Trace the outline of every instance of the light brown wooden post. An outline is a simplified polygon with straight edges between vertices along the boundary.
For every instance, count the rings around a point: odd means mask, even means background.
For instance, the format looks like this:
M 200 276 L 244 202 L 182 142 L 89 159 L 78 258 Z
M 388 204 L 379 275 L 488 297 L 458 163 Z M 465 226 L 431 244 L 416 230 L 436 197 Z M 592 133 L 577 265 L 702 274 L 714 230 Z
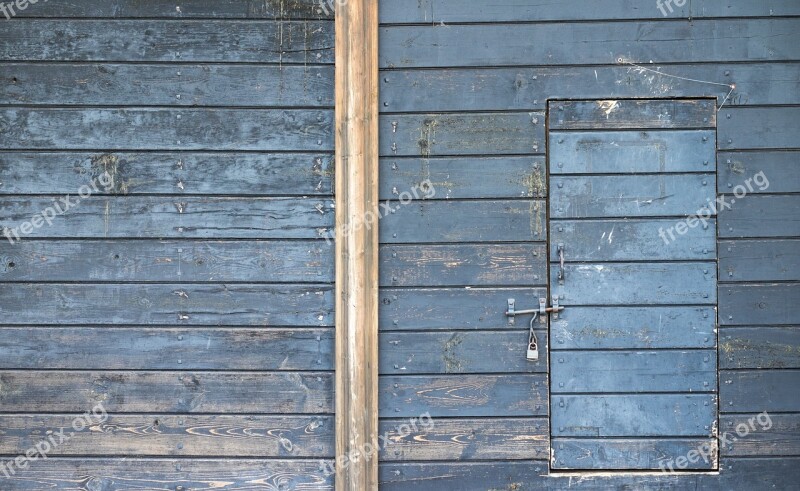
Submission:
M 336 456 L 347 460 L 336 465 L 336 489 L 340 491 L 378 491 L 377 439 L 378 427 L 378 110 L 378 0 L 337 0 L 335 28 L 336 88 L 335 100 L 336 108 L 336 165 L 335 169 L 336 239 Z M 363 457 L 365 450 L 375 452 L 368 458 Z

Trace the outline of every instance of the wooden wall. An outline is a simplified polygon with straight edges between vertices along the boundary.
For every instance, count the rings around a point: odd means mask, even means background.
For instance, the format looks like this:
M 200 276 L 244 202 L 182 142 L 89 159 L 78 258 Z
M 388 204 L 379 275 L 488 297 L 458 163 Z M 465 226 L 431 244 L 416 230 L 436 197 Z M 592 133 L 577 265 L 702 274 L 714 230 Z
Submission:
M 33 5 L 0 27 L 0 224 L 13 227 L 52 204 L 108 171 L 115 185 L 88 198 L 15 244 L 0 240 L 0 461 L 6 462 L 38 442 L 47 431 L 69 426 L 74 417 L 101 402 L 110 415 L 106 423 L 79 433 L 10 479 L 0 475 L 3 490 L 74 489 L 331 489 L 334 479 L 320 472 L 320 461 L 333 458 L 333 245 L 323 240 L 333 226 L 333 23 L 312 0 L 166 2 L 54 0 Z
M 800 173 L 800 98 L 800 3 L 789 1 L 692 1 L 665 18 L 653 1 L 564 1 L 548 4 L 527 1 L 387 0 L 381 2 L 382 185 L 386 195 L 429 177 L 436 186 L 436 199 L 410 205 L 382 221 L 381 240 L 383 244 L 381 333 L 382 419 L 386 428 L 426 410 L 435 417 L 435 431 L 406 438 L 382 454 L 381 489 L 630 489 L 788 489 L 800 476 L 800 359 L 798 355 L 800 283 Z M 752 194 L 719 215 L 719 300 L 720 432 L 730 431 L 756 413 L 768 410 L 774 425 L 721 448 L 720 475 L 549 477 L 547 360 L 525 362 L 525 327 L 509 329 L 502 313 L 507 297 L 515 296 L 518 309 L 533 305 L 545 286 L 544 155 L 544 110 L 549 99 L 711 97 L 724 104 L 718 115 L 719 193 L 729 195 L 737 184 L 763 170 L 771 187 Z

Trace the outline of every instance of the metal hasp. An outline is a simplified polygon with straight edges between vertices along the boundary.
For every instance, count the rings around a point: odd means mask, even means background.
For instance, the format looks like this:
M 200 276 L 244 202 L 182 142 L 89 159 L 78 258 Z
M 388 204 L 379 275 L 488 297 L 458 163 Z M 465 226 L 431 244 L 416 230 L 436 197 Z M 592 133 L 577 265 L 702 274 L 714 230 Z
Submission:
M 520 315 L 533 315 L 530 322 L 529 331 L 529 338 L 527 348 L 526 358 L 531 361 L 537 361 L 539 357 L 538 348 L 538 341 L 533 326 L 538 317 L 541 323 L 547 323 L 547 318 L 546 314 L 552 313 L 554 319 L 557 319 L 558 313 L 565 308 L 559 305 L 558 296 L 553 296 L 552 300 L 553 306 L 547 307 L 547 298 L 539 298 L 539 309 L 515 310 L 515 299 L 511 298 L 508 299 L 508 309 L 505 314 L 508 318 L 509 325 L 515 325 L 515 316 Z

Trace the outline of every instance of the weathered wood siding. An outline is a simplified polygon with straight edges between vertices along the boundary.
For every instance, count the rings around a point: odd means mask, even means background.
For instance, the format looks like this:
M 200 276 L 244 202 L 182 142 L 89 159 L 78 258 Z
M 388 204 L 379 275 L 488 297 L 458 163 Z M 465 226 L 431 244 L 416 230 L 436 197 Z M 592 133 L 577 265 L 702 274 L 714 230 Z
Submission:
M 79 189 L 108 172 L 114 181 L 16 242 L 0 241 L 0 463 L 22 454 L 50 431 L 69 427 L 75 416 L 102 402 L 110 417 L 105 423 L 76 435 L 9 479 L 0 474 L 0 490 L 72 489 L 332 489 L 334 479 L 320 471 L 320 459 L 330 463 L 334 453 L 333 395 L 333 244 L 324 240 L 333 226 L 333 23 L 314 0 L 168 2 L 53 0 L 30 5 L 16 19 L 0 21 L 0 224 L 13 229 L 68 193 L 74 201 Z
M 693 0 L 664 17 L 654 1 L 543 2 L 471 0 L 385 0 L 381 2 L 382 184 L 386 197 L 428 177 L 436 186 L 436 198 L 413 203 L 382 220 L 383 249 L 381 331 L 382 419 L 390 423 L 428 411 L 446 427 L 410 437 L 385 452 L 381 466 L 382 489 L 726 489 L 789 489 L 799 475 L 800 367 L 798 358 L 800 221 L 798 162 L 800 155 L 800 37 L 800 3 L 783 0 L 725 2 Z M 525 328 L 508 329 L 503 313 L 506 298 L 515 296 L 518 308 L 532 307 L 547 287 L 541 249 L 546 239 L 544 156 L 544 110 L 549 99 L 675 98 L 716 97 L 718 106 L 719 192 L 729 196 L 737 185 L 763 170 L 771 186 L 756 190 L 719 215 L 719 381 L 720 433 L 729 432 L 758 412 L 769 411 L 774 424 L 720 448 L 720 475 L 549 477 L 547 359 L 525 362 Z M 672 252 L 688 262 L 701 259 L 716 244 L 691 232 Z M 667 259 L 658 244 L 632 242 L 615 249 L 615 262 L 640 257 Z M 685 326 L 695 311 L 675 308 L 669 320 Z M 691 162 L 686 154 L 665 163 L 678 173 Z M 702 345 L 711 333 L 697 331 L 684 342 Z M 674 346 L 674 338 L 651 338 L 655 348 Z M 615 316 L 609 307 L 575 315 Z M 631 226 L 649 226 L 633 220 Z

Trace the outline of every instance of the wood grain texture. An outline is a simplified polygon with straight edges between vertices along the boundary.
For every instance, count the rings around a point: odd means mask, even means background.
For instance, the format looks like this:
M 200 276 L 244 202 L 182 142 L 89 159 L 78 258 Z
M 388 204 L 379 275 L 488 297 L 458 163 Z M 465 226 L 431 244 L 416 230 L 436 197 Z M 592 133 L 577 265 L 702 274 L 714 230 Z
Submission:
M 289 371 L 306 370 L 312 367 L 317 370 L 333 370 L 334 333 L 332 329 L 307 329 L 299 330 L 277 329 L 193 329 L 102 328 L 46 328 L 38 327 L 20 328 L 0 327 L 0 369 L 123 370 L 270 370 Z
M 371 0 L 351 0 L 343 4 L 338 2 L 335 26 L 336 38 L 336 110 L 335 133 L 336 159 L 336 309 L 336 426 L 335 456 L 357 455 L 368 445 L 378 449 L 379 382 L 378 375 L 378 296 L 379 242 L 378 227 L 367 221 L 367 215 L 374 218 L 378 209 L 379 189 L 378 26 L 378 4 Z M 378 459 L 361 458 L 336 467 L 336 490 L 341 491 L 378 491 Z
M 100 325 L 123 324 L 156 325 L 230 325 L 273 327 L 282 326 L 333 326 L 333 293 L 331 285 L 289 285 L 243 284 L 230 285 L 217 283 L 195 284 L 100 284 L 78 283 L 0 283 L 0 309 L 7 324 L 26 325 Z M 32 301 L 36 307 L 31 309 Z
M 686 455 L 692 451 L 698 452 L 700 448 L 710 449 L 705 458 L 699 457 L 693 462 L 687 462 L 684 470 L 708 470 L 717 468 L 716 450 L 717 442 L 710 438 L 660 439 L 583 439 L 553 438 L 552 445 L 559 450 L 551 462 L 552 469 L 567 470 L 572 469 L 591 470 L 641 469 L 664 470 L 672 469 L 681 470 L 676 465 L 677 459 L 682 457 L 686 460 Z
M 0 101 L 3 105 L 22 104 L 87 105 L 175 106 L 318 107 L 333 107 L 333 66 L 294 66 L 195 64 L 123 64 L 101 63 L 72 64 L 54 63 L 4 63 L 3 73 L 0 77 Z
M 733 195 L 725 195 L 726 205 L 719 205 L 719 230 L 718 234 L 720 238 L 743 238 L 796 237 L 800 236 L 800 218 L 797 214 L 797 210 L 800 206 L 800 194 L 779 195 L 749 195 L 740 200 Z
M 723 329 L 720 333 L 720 369 L 769 369 L 800 368 L 800 329 L 796 327 L 738 327 Z
M 48 241 L 24 240 L 12 245 L 7 241 L 0 242 L 0 280 L 5 282 L 18 281 L 32 282 L 43 281 L 125 282 L 129 281 L 146 282 L 170 281 L 193 282 L 233 282 L 328 283 L 333 281 L 334 271 L 333 245 L 320 241 L 180 241 L 150 240 L 135 241 L 121 240 L 68 240 Z
M 129 195 L 147 194 L 170 195 L 192 195 L 317 196 L 333 194 L 333 157 L 328 153 L 248 153 L 150 152 L 144 153 L 116 152 L 0 152 L 0 194 L 76 194 L 80 188 L 106 173 L 105 182 L 114 181 L 108 188 L 100 185 L 98 194 Z
M 546 240 L 546 206 L 544 200 L 530 200 L 433 201 L 413 202 L 406 206 L 396 203 L 388 205 L 396 212 L 385 212 L 380 222 L 380 239 L 382 244 L 424 243 L 497 242 L 526 242 Z M 382 211 L 386 211 L 382 204 Z
M 545 150 L 544 137 L 544 112 L 528 112 L 524 113 L 441 114 L 416 114 L 382 115 L 380 119 L 380 155 L 384 157 L 406 156 L 421 157 L 465 155 L 543 154 Z
M 716 350 L 694 350 L 690 351 L 668 350 L 647 351 L 559 351 L 552 359 L 557 368 L 551 372 L 551 394 L 568 393 L 613 393 L 710 392 L 716 390 Z
M 4 239 L 8 242 L 38 238 L 250 238 L 322 238 L 334 223 L 333 201 L 323 198 L 246 198 L 119 196 L 106 197 L 91 196 L 81 200 L 76 193 L 48 198 L 40 197 L 0 197 L 0 219 L 3 224 Z M 52 218 L 49 224 L 41 218 L 45 212 Z M 34 227 L 34 215 L 39 215 L 39 228 Z
M 593 3 L 589 9 L 581 0 L 567 0 L 554 4 L 533 4 L 527 0 L 509 0 L 499 4 L 489 0 L 477 0 L 472 2 L 469 9 L 464 8 L 461 0 L 381 0 L 381 24 L 414 23 L 436 24 L 445 23 L 483 23 L 555 21 L 596 21 L 610 19 L 647 19 L 660 20 L 664 18 L 661 11 L 654 5 L 642 5 L 635 2 L 623 3 L 613 0 L 600 0 Z M 712 0 L 696 0 L 679 6 L 675 3 L 665 4 L 664 9 L 671 18 L 753 17 L 800 15 L 800 7 L 790 0 L 770 0 L 758 3 L 742 2 L 720 2 Z
M 690 24 L 678 22 L 614 22 L 561 24 L 557 23 L 535 24 L 442 25 L 381 27 L 381 68 L 427 67 L 468 67 L 538 65 L 546 61 L 549 65 L 614 64 L 620 59 L 638 64 L 657 59 L 660 63 L 675 62 L 786 61 L 796 61 L 795 49 L 800 38 L 797 18 L 772 19 L 698 20 Z M 481 39 L 465 49 L 463 39 Z M 632 45 L 637 48 L 631 56 Z
M 713 260 L 716 249 L 716 221 L 713 217 L 706 219 L 704 223 L 698 221 L 694 227 L 687 227 L 685 235 L 678 235 L 675 230 L 677 222 L 675 218 L 667 219 L 639 219 L 624 217 L 617 219 L 577 220 L 563 220 L 553 221 L 550 230 L 551 242 L 557 244 L 565 244 L 565 257 L 571 261 L 637 261 L 645 259 L 652 260 Z M 676 239 L 667 245 L 659 234 L 663 231 L 664 237 L 669 238 L 668 232 L 671 228 Z M 552 262 L 558 259 L 557 248 L 550 251 Z
M 541 328 L 538 332 L 540 359 L 534 362 L 526 359 L 526 350 L 528 338 L 528 329 L 525 322 L 520 322 L 521 326 L 516 331 L 422 332 L 401 332 L 381 333 L 380 338 L 380 374 L 394 374 L 506 373 L 545 372 L 548 364 L 546 331 Z M 487 352 L 493 354 L 489 358 Z
M 725 116 L 720 118 L 718 132 L 719 148 L 724 150 L 743 149 L 777 149 L 797 147 L 797 135 L 800 130 L 800 107 L 767 107 L 751 108 L 737 107 L 724 110 Z
M 548 99 L 568 99 L 578 97 L 589 99 L 649 98 L 698 96 L 715 97 L 720 105 L 725 99 L 725 108 L 742 104 L 800 104 L 800 63 L 781 63 L 703 64 L 652 65 L 648 63 L 641 68 L 626 64 L 579 66 L 492 67 L 480 68 L 397 69 L 384 72 L 381 87 L 381 101 L 393 112 L 545 110 Z M 675 78 L 671 75 L 701 80 L 716 81 L 724 85 L 699 84 Z M 737 87 L 726 101 L 730 89 L 726 83 L 735 83 Z
M 428 191 L 419 193 L 427 199 L 502 198 L 542 198 L 547 196 L 545 173 L 546 167 L 543 157 L 460 157 L 458 158 L 385 158 L 381 159 L 380 197 L 384 200 L 398 200 L 401 192 L 409 192 L 422 183 L 428 181 L 430 187 Z
M 666 307 L 586 307 L 571 306 L 559 314 L 558 320 L 551 320 L 551 350 L 579 349 L 596 350 L 625 349 L 692 348 L 713 348 L 716 344 L 714 306 L 696 307 L 670 306 Z M 678 331 L 681 335 L 675 336 Z
M 544 286 L 546 282 L 546 247 L 544 243 L 531 242 L 518 244 L 456 245 L 384 245 L 380 251 L 380 285 L 385 286 L 476 286 L 489 285 L 518 286 Z
M 641 131 L 605 131 L 599 132 L 571 131 L 550 131 L 548 135 L 550 146 L 549 158 L 551 163 L 550 174 L 597 173 L 662 173 L 685 172 L 713 172 L 715 159 L 715 132 L 708 130 Z M 637 115 L 626 115 L 625 118 L 633 118 Z
M 0 61 L 102 61 L 109 62 L 132 61 L 193 62 L 243 62 L 295 64 L 333 63 L 334 29 L 333 23 L 325 21 L 296 21 L 266 22 L 254 20 L 243 20 L 235 23 L 213 20 L 198 22 L 187 20 L 110 20 L 87 19 L 77 22 L 69 19 L 47 20 L 18 19 L 12 23 L 8 23 L 0 34 Z
M 380 411 L 381 418 L 416 417 L 428 411 L 432 418 L 444 417 L 496 417 L 543 416 L 547 414 L 547 402 L 548 398 L 547 379 L 546 374 L 510 374 L 476 375 L 460 374 L 453 375 L 396 376 L 392 375 L 381 376 Z
M 719 322 L 721 326 L 730 325 L 752 326 L 759 325 L 793 325 L 800 324 L 800 309 L 798 303 L 800 299 L 800 283 L 781 283 L 757 284 L 721 284 L 719 288 Z
M 716 394 L 635 394 L 613 395 L 603 394 L 601 395 L 553 395 L 550 402 L 551 412 L 551 425 L 553 437 L 649 437 L 707 436 L 711 434 L 711 423 L 716 421 L 717 399 Z M 596 418 L 595 414 L 603 414 L 602 420 Z M 658 414 L 657 418 L 652 416 Z
M 333 18 L 334 11 L 330 8 L 322 9 L 318 0 L 281 0 L 273 1 L 253 0 L 225 0 L 210 2 L 203 0 L 185 0 L 176 8 L 174 2 L 166 0 L 151 0 L 144 4 L 135 0 L 115 0 L 99 3 L 88 0 L 73 0 L 65 4 L 60 3 L 48 4 L 43 2 L 30 9 L 20 11 L 19 17 L 47 17 L 70 18 L 76 17 L 105 18 L 210 18 L 279 20 Z
M 605 130 L 622 129 L 705 128 L 714 128 L 716 124 L 716 102 L 712 99 L 676 100 L 660 99 L 634 100 L 564 101 L 551 102 L 548 114 L 548 129 L 553 130 L 564 130 L 601 129 Z
M 56 491 L 73 491 L 82 487 L 104 490 L 111 489 L 133 489 L 144 491 L 160 491 L 180 488 L 201 491 L 232 491 L 246 489 L 257 489 L 284 488 L 288 490 L 330 491 L 334 489 L 333 476 L 326 476 L 320 467 L 320 462 L 330 465 L 332 460 L 243 458 L 233 459 L 158 458 L 73 458 L 40 460 L 4 482 L 5 489 L 9 491 L 29 491 L 33 489 L 46 489 Z
M 389 439 L 380 456 L 382 462 L 410 460 L 427 461 L 464 461 L 490 459 L 507 461 L 541 459 L 547 458 L 549 451 L 549 438 L 546 418 L 485 419 L 446 419 L 435 421 L 426 429 L 417 423 L 416 428 L 407 426 L 408 420 L 382 420 L 380 426 L 381 434 Z
M 791 387 L 797 387 L 800 383 L 800 370 L 726 370 L 720 372 L 720 412 L 736 412 L 759 413 L 765 411 L 772 413 L 798 411 L 797 391 L 787 389 Z
M 402 289 L 382 288 L 380 294 L 380 328 L 382 332 L 395 331 L 431 330 L 508 329 L 508 318 L 505 314 L 509 298 L 514 298 L 519 309 L 526 309 L 538 306 L 538 298 L 547 295 L 545 288 L 426 288 Z
M 229 109 L 151 108 L 119 109 L 31 108 L 0 109 L 0 145 L 7 149 L 40 149 L 63 150 L 99 149 L 114 150 L 226 150 L 280 151 L 285 150 L 328 151 L 333 149 L 332 122 L 333 113 L 329 110 L 281 109 Z
M 106 370 L 98 371 L 34 371 L 4 370 L 0 375 L 0 402 L 5 412 L 22 413 L 37 408 L 45 408 L 53 412 L 81 413 L 92 408 L 100 402 L 108 413 L 150 413 L 295 414 L 333 414 L 333 374 L 329 372 L 209 372 L 192 371 L 178 372 L 157 371 L 147 372 Z
M 737 186 L 744 186 L 748 193 L 756 194 L 763 193 L 795 193 L 800 192 L 800 166 L 796 165 L 800 157 L 800 151 L 757 151 L 753 152 L 719 152 L 719 168 L 718 193 L 732 193 Z M 762 172 L 762 176 L 754 177 Z
M 800 239 L 770 239 L 768 240 L 732 240 L 720 241 L 719 248 L 719 265 L 721 280 L 726 281 L 800 281 Z
M 83 431 L 76 431 L 75 415 L 0 415 L 0 424 L 4 432 L 0 452 L 12 455 L 21 454 L 43 440 L 48 431 L 56 432 L 63 427 L 66 434 L 63 443 L 57 436 L 55 441 L 62 444 L 52 446 L 50 456 L 67 455 L 148 456 L 215 456 L 220 455 L 246 457 L 333 457 L 333 417 L 312 415 L 304 416 L 273 416 L 185 415 L 177 416 L 158 414 L 132 415 L 108 415 L 106 421 L 93 417 L 81 421 L 87 425 Z
M 800 456 L 800 414 L 753 414 L 722 415 L 720 423 L 721 430 L 727 433 L 722 450 L 726 456 L 734 457 L 763 456 Z

